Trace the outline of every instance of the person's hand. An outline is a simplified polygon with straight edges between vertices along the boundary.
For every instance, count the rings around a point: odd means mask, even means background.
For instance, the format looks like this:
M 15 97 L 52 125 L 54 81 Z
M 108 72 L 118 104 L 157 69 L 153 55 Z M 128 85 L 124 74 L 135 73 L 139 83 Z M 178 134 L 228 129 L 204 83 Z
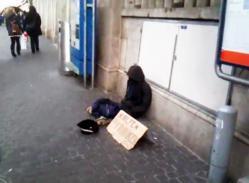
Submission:
M 89 112 L 87 113 L 92 114 L 92 106 L 90 106 L 86 108 L 86 112 Z
M 102 116 L 97 119 L 96 120 L 97 124 L 100 126 L 104 126 L 108 125 L 111 121 L 111 119 L 108 119 Z
M 28 33 L 26 31 L 22 34 L 26 37 L 28 37 Z

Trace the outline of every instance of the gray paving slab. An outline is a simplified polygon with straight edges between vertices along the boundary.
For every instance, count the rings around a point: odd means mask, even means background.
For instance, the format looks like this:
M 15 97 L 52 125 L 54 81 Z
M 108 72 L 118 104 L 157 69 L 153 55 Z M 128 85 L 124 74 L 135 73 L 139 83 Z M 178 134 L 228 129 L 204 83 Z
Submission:
M 84 108 L 97 98 L 105 96 L 100 90 L 96 89 L 90 91 L 83 88 L 80 80 L 74 77 L 61 76 L 58 72 L 57 50 L 48 40 L 41 38 L 41 52 L 34 55 L 28 51 L 22 52 L 21 56 L 13 59 L 9 51 L 9 41 L 5 29 L 1 26 L 0 31 L 0 143 L 0 183 L 5 181 L 9 183 L 72 183 L 89 182 L 124 183 L 129 182 L 140 183 L 191 182 L 195 183 L 206 182 L 208 166 L 177 142 L 164 130 L 152 122 L 142 119 L 143 123 L 149 127 L 148 133 L 138 144 L 134 150 L 128 151 L 114 141 L 105 128 L 101 128 L 97 135 L 83 136 L 76 127 L 78 121 L 90 117 L 84 112 Z

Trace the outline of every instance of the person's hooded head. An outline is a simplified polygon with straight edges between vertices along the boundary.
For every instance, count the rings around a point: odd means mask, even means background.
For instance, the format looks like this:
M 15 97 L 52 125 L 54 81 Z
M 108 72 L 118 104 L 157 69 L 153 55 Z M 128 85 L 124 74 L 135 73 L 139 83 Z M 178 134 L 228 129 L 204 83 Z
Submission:
M 13 7 L 8 7 L 4 9 L 1 13 L 1 15 L 5 17 L 7 19 L 8 19 L 16 15 L 17 13 L 17 9 L 19 8 Z
M 134 65 L 130 67 L 127 74 L 129 78 L 130 79 L 131 79 L 138 82 L 143 82 L 145 81 L 145 77 L 143 71 L 141 67 L 137 65 Z
M 37 12 L 35 7 L 31 5 L 29 8 L 29 13 L 32 14 L 36 14 L 36 12 Z

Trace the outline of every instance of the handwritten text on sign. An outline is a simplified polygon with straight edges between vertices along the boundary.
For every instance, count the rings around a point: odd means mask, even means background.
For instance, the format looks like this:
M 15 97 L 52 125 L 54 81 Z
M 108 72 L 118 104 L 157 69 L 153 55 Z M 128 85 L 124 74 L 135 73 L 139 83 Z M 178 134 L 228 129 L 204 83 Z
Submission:
M 132 117 L 123 111 L 121 110 L 108 126 L 107 129 L 108 131 L 118 143 L 122 144 L 125 148 L 129 150 L 133 148 L 141 137 L 143 136 L 148 129 L 148 128 Z

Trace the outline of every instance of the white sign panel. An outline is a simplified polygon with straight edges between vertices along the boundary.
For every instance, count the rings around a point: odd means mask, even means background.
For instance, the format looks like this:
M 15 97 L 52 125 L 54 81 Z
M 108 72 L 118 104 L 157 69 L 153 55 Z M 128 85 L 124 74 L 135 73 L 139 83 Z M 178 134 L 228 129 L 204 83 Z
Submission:
M 243 66 L 249 67 L 249 12 L 249 0 L 228 0 L 227 3 L 225 19 L 225 23 L 223 39 L 222 51 L 221 56 L 221 60 L 228 63 Z

